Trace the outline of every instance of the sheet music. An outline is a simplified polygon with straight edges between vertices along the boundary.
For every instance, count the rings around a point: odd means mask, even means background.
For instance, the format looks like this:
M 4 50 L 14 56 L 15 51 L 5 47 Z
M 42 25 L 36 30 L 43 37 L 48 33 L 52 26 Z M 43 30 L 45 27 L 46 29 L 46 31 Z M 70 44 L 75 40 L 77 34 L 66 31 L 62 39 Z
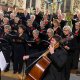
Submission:
M 0 67 L 1 71 L 5 70 L 6 67 L 8 63 L 6 61 L 2 51 L 0 51 Z

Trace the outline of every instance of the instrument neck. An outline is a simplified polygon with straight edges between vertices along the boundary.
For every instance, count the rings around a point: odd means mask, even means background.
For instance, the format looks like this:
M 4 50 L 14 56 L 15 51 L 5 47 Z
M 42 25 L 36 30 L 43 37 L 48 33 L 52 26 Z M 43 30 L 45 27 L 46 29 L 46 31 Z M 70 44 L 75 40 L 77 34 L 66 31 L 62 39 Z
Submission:
M 52 46 L 54 46 L 54 50 L 58 48 L 60 45 L 58 41 L 55 45 Z M 49 54 L 49 50 L 48 49 L 45 53 L 44 52 L 42 56 L 47 56 Z

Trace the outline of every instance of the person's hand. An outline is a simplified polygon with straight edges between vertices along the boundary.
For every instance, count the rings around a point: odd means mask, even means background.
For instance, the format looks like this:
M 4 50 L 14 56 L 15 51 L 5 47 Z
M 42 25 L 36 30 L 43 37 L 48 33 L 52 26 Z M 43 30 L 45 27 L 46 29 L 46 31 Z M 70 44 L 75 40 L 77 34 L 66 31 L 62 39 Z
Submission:
M 54 46 L 50 45 L 49 44 L 49 48 L 50 54 L 54 54 Z
M 65 49 L 69 50 L 70 48 L 68 46 L 64 46 Z
M 29 44 L 27 45 L 31 47 L 33 45 Z
M 23 56 L 23 60 L 25 60 L 29 59 L 29 55 L 25 56 Z

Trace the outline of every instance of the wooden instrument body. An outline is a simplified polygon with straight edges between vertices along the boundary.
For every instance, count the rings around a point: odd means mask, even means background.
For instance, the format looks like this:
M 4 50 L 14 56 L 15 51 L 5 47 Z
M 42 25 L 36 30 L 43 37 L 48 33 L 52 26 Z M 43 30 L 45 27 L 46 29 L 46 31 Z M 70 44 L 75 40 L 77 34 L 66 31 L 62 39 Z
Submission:
M 41 80 L 41 78 L 42 78 L 44 74 L 43 74 L 50 64 L 51 63 L 50 59 L 46 56 L 45 56 L 41 58 L 35 65 L 31 70 L 26 77 L 26 79 L 24 80 Z
M 44 75 L 44 73 L 50 64 L 51 62 L 49 58 L 48 59 L 47 54 L 49 54 L 49 50 L 46 51 L 46 52 L 39 57 L 40 58 L 36 63 L 28 74 L 27 76 L 26 74 L 26 79 L 24 80 L 42 80 L 42 78 Z M 54 49 L 58 48 L 59 47 L 59 43 L 57 43 L 54 45 Z

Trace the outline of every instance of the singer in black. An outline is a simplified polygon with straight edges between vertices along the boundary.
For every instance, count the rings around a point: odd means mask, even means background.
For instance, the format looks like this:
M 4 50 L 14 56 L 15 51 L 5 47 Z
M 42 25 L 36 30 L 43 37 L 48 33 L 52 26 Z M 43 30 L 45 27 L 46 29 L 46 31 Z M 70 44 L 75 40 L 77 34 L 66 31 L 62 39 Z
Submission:
M 28 37 L 26 33 L 25 35 L 25 31 L 26 29 L 23 25 L 19 25 L 18 28 L 18 32 L 17 37 L 16 37 L 12 39 L 13 43 L 12 45 L 13 47 L 13 70 L 14 72 L 12 73 L 17 73 L 18 71 L 19 75 L 22 71 L 23 63 L 23 57 L 26 52 L 27 52 L 26 49 L 27 51 L 26 46 L 26 40 L 28 40 Z
M 1 36 L 0 40 L 1 42 L 0 47 L 1 45 L 1 49 L 3 53 L 7 63 L 8 63 L 8 64 L 5 70 L 4 69 L 5 72 L 9 71 L 10 64 L 10 60 L 11 50 L 11 39 L 9 35 L 11 31 L 11 26 L 9 25 L 5 25 L 4 27 L 4 31 L 2 35 Z

